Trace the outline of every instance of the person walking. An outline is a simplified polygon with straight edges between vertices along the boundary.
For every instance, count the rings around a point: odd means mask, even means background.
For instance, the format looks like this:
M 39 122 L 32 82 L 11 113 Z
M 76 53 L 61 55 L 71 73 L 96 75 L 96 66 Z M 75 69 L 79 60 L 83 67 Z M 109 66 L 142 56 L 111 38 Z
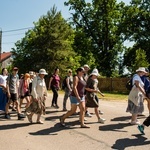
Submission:
M 63 111 L 67 111 L 66 105 L 68 97 L 69 97 L 72 91 L 73 87 L 73 80 L 72 71 L 73 70 L 69 69 L 67 71 L 68 74 L 66 78 L 65 77 L 66 86 L 64 90 L 65 92 L 63 100 Z
M 60 81 L 59 72 L 59 68 L 55 68 L 54 74 L 50 77 L 49 85 L 49 89 L 51 89 L 53 93 L 52 104 L 51 102 L 51 107 L 58 108 L 59 108 L 57 101 L 58 101 L 58 91 L 60 88 Z
M 73 89 L 70 96 L 71 106 L 71 107 L 70 111 L 69 111 L 60 118 L 60 124 L 63 126 L 65 126 L 65 122 L 64 124 L 65 119 L 75 113 L 75 112 L 77 108 L 77 106 L 79 106 L 80 112 L 80 118 L 81 128 L 90 128 L 90 127 L 84 124 L 85 107 L 85 96 L 84 94 L 86 83 L 84 79 L 83 80 L 84 68 L 78 68 L 76 71 L 77 75 L 74 76 L 73 81 Z
M 0 76 L 0 110 L 4 112 L 5 110 L 5 108 L 7 100 L 7 93 L 6 84 L 6 80 L 8 76 L 8 72 L 6 68 L 3 68 L 2 70 L 2 74 Z
M 12 71 L 12 74 L 9 74 L 7 78 L 7 82 L 6 84 L 8 97 L 7 102 L 5 109 L 5 117 L 6 119 L 10 119 L 9 108 L 10 103 L 11 105 L 11 100 L 16 106 L 16 107 L 18 114 L 18 120 L 20 120 L 26 117 L 22 114 L 21 115 L 21 111 L 18 100 L 18 93 L 19 81 L 18 72 L 18 68 L 16 67 L 14 67 Z
M 146 93 L 144 89 L 144 84 L 140 77 L 144 75 L 146 72 L 144 67 L 140 67 L 136 70 L 136 74 L 133 76 L 132 83 L 133 86 L 129 94 L 128 99 L 128 105 L 126 111 L 126 112 L 130 112 L 132 114 L 131 119 L 130 125 L 131 124 L 133 125 L 140 124 L 140 123 L 137 119 L 138 114 L 143 112 L 144 111 L 143 100 L 146 96 Z
M 98 84 L 97 80 L 96 80 L 99 75 L 98 70 L 96 69 L 94 69 L 90 75 L 87 81 L 86 88 L 85 87 L 86 92 L 86 96 L 87 100 L 86 105 L 88 107 L 94 108 L 95 112 L 96 115 L 99 123 L 104 123 L 105 121 L 105 119 L 100 117 L 99 111 L 98 108 L 99 102 L 98 102 L 99 100 L 97 96 L 97 93 L 102 94 L 100 95 L 104 96 L 98 88 Z
M 30 103 L 30 92 L 29 88 L 30 74 L 29 73 L 25 73 L 24 77 L 20 79 L 19 90 L 20 104 L 20 109 L 22 105 L 24 99 L 26 99 L 26 103 L 27 101 L 25 108 L 29 107 Z
M 149 73 L 149 69 L 147 68 L 145 68 L 146 73 L 142 76 L 141 75 L 141 80 L 142 80 L 144 84 L 144 88 L 146 93 L 147 98 L 145 99 L 147 102 L 147 107 L 149 111 L 149 115 L 150 113 L 150 98 L 149 100 L 150 96 L 150 86 Z
M 146 125 L 147 127 L 150 126 L 150 114 L 143 122 L 141 125 L 138 125 L 138 130 L 143 134 L 145 134 L 144 131 Z
M 26 108 L 26 114 L 30 123 L 32 123 L 32 116 L 35 114 L 37 114 L 37 119 L 36 123 L 42 124 L 44 123 L 41 119 L 41 115 L 44 114 L 45 114 L 45 102 L 47 95 L 47 90 L 45 81 L 44 76 L 48 74 L 47 73 L 45 69 L 41 69 L 40 68 L 39 73 L 33 80 L 32 85 L 32 93 L 31 91 L 32 98 L 32 102 L 28 108 Z
M 83 67 L 84 69 L 84 73 L 83 77 L 86 82 L 87 82 L 89 75 L 88 73 L 90 69 L 89 65 L 85 64 Z M 85 106 L 85 116 L 88 117 L 92 117 L 92 116 L 88 110 L 87 106 L 86 108 Z M 85 91 L 85 95 L 86 95 L 86 89 Z M 85 96 L 85 102 L 86 100 L 87 102 L 86 98 Z M 85 120 L 87 120 L 86 117 Z

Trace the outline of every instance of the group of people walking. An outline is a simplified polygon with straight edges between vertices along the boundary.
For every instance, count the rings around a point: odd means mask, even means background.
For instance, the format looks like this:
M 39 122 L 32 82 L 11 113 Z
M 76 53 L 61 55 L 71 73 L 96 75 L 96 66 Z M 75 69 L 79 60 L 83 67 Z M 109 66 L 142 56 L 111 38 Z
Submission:
M 0 85 L 1 95 L 3 98 L 4 99 L 0 99 L 0 105 L 4 103 L 3 108 L 1 108 L 5 113 L 5 118 L 7 119 L 11 119 L 11 117 L 9 111 L 11 105 L 12 105 L 12 109 L 17 111 L 18 116 L 18 120 L 20 120 L 26 117 L 26 114 L 29 122 L 32 122 L 32 117 L 35 112 L 37 115 L 37 123 L 43 123 L 40 118 L 41 114 L 44 112 L 45 108 L 45 100 L 47 95 L 47 91 L 46 84 L 44 78 L 45 75 L 47 75 L 47 71 L 46 73 L 45 69 L 40 69 L 38 74 L 37 75 L 32 72 L 26 73 L 19 78 L 18 73 L 19 69 L 16 67 L 15 66 L 12 70 L 12 72 L 8 74 L 8 72 L 6 68 L 2 69 L 2 74 L 0 77 Z M 25 113 L 24 115 L 21 111 L 21 106 L 24 99 L 26 99 Z M 4 69 L 6 73 L 4 74 Z
M 1 71 L 4 72 L 0 77 L 0 86 L 2 90 L 2 93 L 5 99 L 1 100 L 0 105 L 1 107 L 2 101 L 5 103 L 1 110 L 5 111 L 5 119 L 11 119 L 9 111 L 11 105 L 12 105 L 12 109 L 17 111 L 18 116 L 18 120 L 25 118 L 27 116 L 30 123 L 32 123 L 33 115 L 37 113 L 37 118 L 36 122 L 42 124 L 41 115 L 45 113 L 45 102 L 47 95 L 47 88 L 44 77 L 47 73 L 45 69 L 40 69 L 36 75 L 31 71 L 20 76 L 19 79 L 18 73 L 19 69 L 15 66 L 9 74 L 6 68 Z M 63 111 L 67 111 L 67 101 L 70 97 L 70 104 L 71 102 L 70 110 L 64 115 L 60 119 L 60 123 L 64 126 L 64 122 L 67 117 L 77 112 L 77 108 L 79 105 L 80 113 L 80 118 L 79 118 L 82 128 L 89 128 L 89 126 L 85 125 L 84 120 L 85 122 L 85 114 L 90 115 L 88 111 L 88 107 L 92 107 L 95 108 L 95 113 L 98 119 L 98 122 L 103 123 L 105 122 L 105 119 L 101 118 L 99 112 L 98 108 L 99 104 L 98 99 L 96 93 L 100 93 L 103 97 L 104 96 L 100 91 L 97 86 L 98 82 L 97 78 L 99 74 L 97 69 L 94 69 L 90 75 L 87 74 L 90 68 L 88 65 L 84 65 L 76 70 L 76 75 L 72 76 L 72 70 L 70 69 L 67 70 L 67 75 L 65 79 L 66 81 L 66 86 L 64 90 L 63 107 Z M 54 72 L 50 77 L 48 86 L 48 90 L 52 90 L 53 94 L 51 103 L 51 107 L 55 108 L 59 108 L 58 103 L 58 92 L 61 88 L 60 78 L 59 73 L 59 68 L 55 68 Z M 26 100 L 26 104 L 24 110 L 24 115 L 21 110 L 22 108 L 23 100 Z M 89 104 L 87 108 L 86 104 Z
M 12 104 L 12 109 L 16 109 L 18 116 L 18 120 L 25 118 L 26 116 L 31 124 L 33 121 L 32 119 L 34 114 L 37 114 L 37 118 L 36 122 L 42 124 L 41 115 L 45 113 L 45 101 L 47 97 L 48 91 L 47 93 L 47 88 L 44 77 L 48 74 L 45 69 L 40 69 L 36 75 L 32 72 L 26 73 L 19 79 L 18 72 L 19 68 L 14 67 L 9 75 L 6 68 L 2 68 L 2 75 L 0 75 L 0 92 L 1 96 L 0 107 L 1 110 L 5 111 L 5 119 L 11 119 L 9 109 Z M 99 106 L 99 100 L 97 94 L 98 93 L 104 96 L 98 88 L 98 79 L 99 73 L 97 69 L 93 70 L 89 76 L 88 72 L 90 68 L 87 64 L 82 67 L 77 68 L 76 73 L 73 77 L 71 68 L 67 70 L 67 75 L 65 79 L 66 83 L 66 87 L 64 89 L 64 96 L 62 105 L 63 107 L 63 111 L 67 111 L 67 113 L 63 115 L 60 119 L 60 124 L 65 127 L 65 119 L 72 115 L 76 113 L 78 106 L 80 110 L 80 116 L 79 120 L 82 128 L 91 128 L 84 123 L 85 119 L 85 115 L 90 115 L 88 109 L 89 107 L 94 108 L 97 119 L 99 123 L 104 123 L 106 119 L 100 117 Z M 148 108 L 150 115 L 150 89 L 149 70 L 143 67 L 140 67 L 136 70 L 136 74 L 133 76 L 132 83 L 133 86 L 129 94 L 128 99 L 128 103 L 126 111 L 131 113 L 131 125 L 138 125 L 138 128 L 143 135 L 144 133 L 144 127 L 150 125 L 150 117 L 149 115 L 141 125 L 138 119 L 138 115 L 143 113 L 144 109 L 143 101 L 146 100 Z M 55 108 L 59 108 L 58 103 L 58 91 L 61 87 L 59 72 L 59 68 L 55 68 L 54 73 L 50 77 L 48 87 L 49 90 L 52 90 L 53 94 L 51 105 L 51 107 Z M 25 110 L 25 114 L 21 113 L 21 108 L 24 98 L 26 101 Z M 70 109 L 68 112 L 66 107 L 68 97 L 70 100 Z M 17 101 L 19 97 L 20 101 Z

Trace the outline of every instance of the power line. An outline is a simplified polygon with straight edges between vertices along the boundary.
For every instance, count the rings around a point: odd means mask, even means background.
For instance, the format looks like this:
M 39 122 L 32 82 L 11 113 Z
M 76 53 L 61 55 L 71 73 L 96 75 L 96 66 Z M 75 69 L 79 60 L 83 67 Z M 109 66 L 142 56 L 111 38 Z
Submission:
M 26 33 L 17 33 L 19 34 L 15 34 L 3 35 L 3 37 L 11 36 L 20 35 L 22 35 Z
M 10 32 L 14 32 L 22 30 L 30 29 L 34 27 L 26 27 L 28 28 L 23 28 L 11 30 L 2 31 L 3 33 Z

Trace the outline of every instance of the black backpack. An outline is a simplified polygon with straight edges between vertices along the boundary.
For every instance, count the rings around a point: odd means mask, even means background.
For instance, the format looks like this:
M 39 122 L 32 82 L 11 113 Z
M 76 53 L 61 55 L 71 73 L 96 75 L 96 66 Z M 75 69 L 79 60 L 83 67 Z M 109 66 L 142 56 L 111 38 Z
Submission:
M 63 79 L 62 86 L 62 90 L 65 90 L 66 86 L 67 88 L 67 83 L 66 82 L 67 76 Z
M 133 86 L 132 83 L 133 79 L 136 75 L 137 74 L 134 75 L 128 80 L 126 84 L 126 87 L 130 92 Z
M 132 79 L 134 78 L 131 78 L 131 79 L 127 81 L 126 86 L 127 90 L 131 91 L 130 90 L 132 89 L 133 85 L 132 84 Z

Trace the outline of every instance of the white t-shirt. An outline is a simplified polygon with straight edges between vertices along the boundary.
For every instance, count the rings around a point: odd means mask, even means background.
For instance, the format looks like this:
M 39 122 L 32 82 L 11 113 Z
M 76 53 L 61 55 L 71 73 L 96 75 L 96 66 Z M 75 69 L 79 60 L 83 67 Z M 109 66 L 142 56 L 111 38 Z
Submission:
M 134 85 L 135 81 L 139 81 L 140 86 L 143 87 L 144 87 L 144 83 L 143 82 L 138 74 L 135 74 L 132 81 L 132 83 L 134 86 L 136 85 Z
M 0 75 L 0 84 L 3 84 L 6 88 L 6 80 L 8 76 L 6 76 Z

